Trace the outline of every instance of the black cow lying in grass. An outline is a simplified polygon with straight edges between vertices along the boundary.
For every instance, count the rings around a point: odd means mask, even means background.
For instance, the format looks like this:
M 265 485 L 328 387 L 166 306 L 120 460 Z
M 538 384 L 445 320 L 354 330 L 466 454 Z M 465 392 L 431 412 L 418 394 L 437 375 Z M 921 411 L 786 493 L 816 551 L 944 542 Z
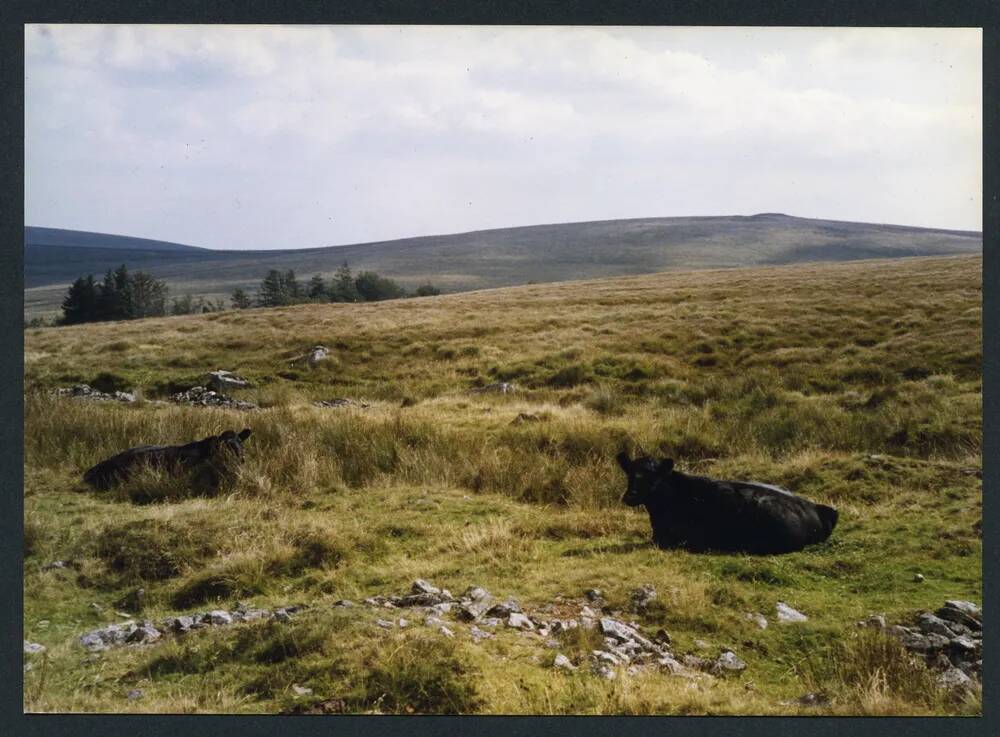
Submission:
M 234 463 L 240 463 L 244 460 L 243 443 L 251 434 L 251 429 L 245 429 L 238 434 L 231 430 L 180 446 L 165 446 L 145 445 L 126 450 L 93 466 L 84 473 L 83 481 L 98 489 L 108 489 L 129 479 L 133 473 L 143 468 L 162 470 L 175 475 L 188 471 L 196 472 L 198 481 L 216 489 L 224 477 L 232 470 Z
M 810 502 L 778 487 L 752 482 L 715 480 L 674 471 L 672 459 L 657 461 L 650 458 L 631 459 L 623 451 L 617 460 L 628 477 L 628 488 L 621 501 L 629 506 L 645 505 L 650 516 L 654 541 L 660 548 L 683 548 L 697 552 L 709 550 L 770 554 L 792 552 L 827 539 L 838 521 L 838 512 L 831 507 Z

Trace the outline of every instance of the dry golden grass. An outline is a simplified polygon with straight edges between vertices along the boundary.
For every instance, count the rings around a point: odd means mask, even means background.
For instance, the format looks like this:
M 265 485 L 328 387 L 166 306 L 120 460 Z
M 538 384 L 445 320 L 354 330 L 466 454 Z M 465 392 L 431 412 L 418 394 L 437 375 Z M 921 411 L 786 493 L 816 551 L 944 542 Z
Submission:
M 980 701 L 948 702 L 881 643 L 857 640 L 853 623 L 875 611 L 899 620 L 950 598 L 981 600 L 981 291 L 981 258 L 960 257 L 672 274 L 517 288 L 368 305 L 319 305 L 25 331 L 25 636 L 49 647 L 45 664 L 25 674 L 27 710 L 273 712 L 294 706 L 291 684 L 310 685 L 318 698 L 344 698 L 351 711 L 472 711 L 486 713 L 817 713 L 791 703 L 809 686 L 833 698 L 819 713 L 892 714 L 976 713 Z M 614 606 L 625 606 L 630 588 L 653 583 L 661 602 L 642 617 L 644 627 L 669 629 L 679 653 L 696 649 L 695 640 L 735 648 L 750 667 L 741 677 L 694 683 L 656 673 L 610 681 L 548 668 L 553 652 L 508 632 L 483 644 L 427 642 L 425 631 L 375 632 L 369 611 L 329 609 L 331 600 L 401 592 L 418 576 L 460 592 L 473 582 L 531 607 L 600 587 Z M 826 544 L 788 556 L 695 555 L 651 548 L 646 516 L 619 504 L 623 481 L 613 457 L 621 448 L 673 456 L 684 471 L 779 483 L 841 510 L 841 524 Z M 104 622 L 116 601 L 141 585 L 147 617 L 228 604 L 239 598 L 262 606 L 304 601 L 315 605 L 285 633 L 241 626 L 142 649 L 122 649 L 85 664 L 73 637 Z M 84 468 L 128 446 L 180 442 L 245 426 L 254 429 L 238 481 L 213 498 L 193 495 L 186 485 L 150 474 L 114 494 L 89 492 L 78 481 Z M 240 394 L 265 408 L 251 413 L 155 404 L 109 405 L 51 398 L 52 387 L 97 380 L 136 389 L 147 401 L 199 382 L 216 367 L 239 371 L 257 384 Z M 804 625 L 754 630 L 744 612 L 773 613 L 775 601 L 787 601 L 811 616 Z M 332 348 L 333 358 L 315 370 L 289 367 L 288 360 L 317 342 Z M 507 397 L 469 392 L 493 381 L 514 381 L 521 390 Z M 310 402 L 342 396 L 368 402 L 368 408 L 319 409 Z M 54 559 L 74 559 L 73 570 L 42 570 Z M 588 652 L 586 640 L 566 644 L 568 656 Z M 133 704 L 122 695 L 135 686 L 147 695 Z M 300 654 L 275 661 L 277 650 Z

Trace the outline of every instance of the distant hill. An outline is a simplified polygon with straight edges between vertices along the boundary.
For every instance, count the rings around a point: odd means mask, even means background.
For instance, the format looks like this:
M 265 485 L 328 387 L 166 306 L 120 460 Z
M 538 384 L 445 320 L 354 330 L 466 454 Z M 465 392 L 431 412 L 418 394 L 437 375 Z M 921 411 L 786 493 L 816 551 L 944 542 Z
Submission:
M 122 262 L 166 280 L 174 294 L 223 296 L 237 287 L 254 288 L 269 268 L 292 269 L 305 279 L 316 273 L 330 276 L 345 259 L 355 271 L 375 270 L 411 287 L 429 281 L 449 292 L 522 284 L 651 273 L 669 269 L 727 267 L 974 253 L 982 251 L 982 233 L 976 232 L 798 218 L 774 212 L 755 215 L 632 219 L 528 226 L 340 246 L 268 251 L 214 250 L 168 242 L 79 231 L 34 227 L 25 228 L 25 309 L 28 316 L 56 311 L 67 284 L 84 273 L 100 274 Z

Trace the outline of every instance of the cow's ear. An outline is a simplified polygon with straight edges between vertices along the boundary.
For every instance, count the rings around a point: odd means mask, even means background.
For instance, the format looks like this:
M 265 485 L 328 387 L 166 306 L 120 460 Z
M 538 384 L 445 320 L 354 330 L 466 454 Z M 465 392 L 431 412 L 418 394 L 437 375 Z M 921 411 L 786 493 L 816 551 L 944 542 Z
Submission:
M 621 451 L 617 456 L 617 460 L 622 469 L 626 472 L 630 471 L 631 465 L 631 459 L 626 451 Z
M 252 432 L 248 427 L 240 432 L 238 438 L 242 442 L 249 438 Z
M 666 458 L 660 461 L 658 468 L 659 473 L 670 473 L 674 467 L 674 463 L 673 459 Z

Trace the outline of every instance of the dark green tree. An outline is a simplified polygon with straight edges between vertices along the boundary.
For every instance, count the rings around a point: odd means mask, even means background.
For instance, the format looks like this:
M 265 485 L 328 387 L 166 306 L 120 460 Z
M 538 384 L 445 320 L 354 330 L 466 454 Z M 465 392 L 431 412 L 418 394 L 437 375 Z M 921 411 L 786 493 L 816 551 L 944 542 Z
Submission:
M 94 281 L 93 274 L 77 279 L 70 287 L 67 294 L 62 303 L 63 316 L 61 320 L 61 324 L 79 324 L 97 319 L 99 294 L 97 286 Z
M 169 289 L 165 283 L 157 280 L 149 274 L 139 271 L 131 275 L 126 276 L 121 296 L 121 302 L 125 319 L 138 319 L 148 317 L 163 316 L 166 312 L 166 302 Z
M 381 276 L 374 272 L 365 272 L 359 274 L 355 279 L 355 287 L 357 291 L 365 301 L 379 301 L 398 298 L 406 295 L 405 290 L 393 280 Z
M 363 301 L 355 286 L 355 281 L 348 263 L 345 261 L 337 270 L 335 274 L 329 290 L 329 297 L 331 302 L 354 302 Z
M 297 279 L 294 270 L 289 270 L 284 273 L 285 288 L 289 299 L 289 303 L 293 304 L 301 302 L 305 299 L 305 291 L 300 283 Z
M 271 269 L 262 281 L 260 287 L 258 294 L 258 301 L 261 307 L 274 307 L 289 304 L 289 297 L 284 276 L 280 271 Z
M 311 278 L 308 286 L 307 295 L 310 301 L 325 301 L 328 296 L 328 291 L 326 283 L 321 275 L 317 274 Z
M 417 287 L 414 294 L 419 297 L 430 296 L 436 296 L 441 294 L 441 290 L 435 287 L 432 284 L 428 283 Z
M 231 295 L 231 302 L 234 309 L 246 309 L 252 307 L 252 301 L 249 295 L 241 288 L 236 288 Z

